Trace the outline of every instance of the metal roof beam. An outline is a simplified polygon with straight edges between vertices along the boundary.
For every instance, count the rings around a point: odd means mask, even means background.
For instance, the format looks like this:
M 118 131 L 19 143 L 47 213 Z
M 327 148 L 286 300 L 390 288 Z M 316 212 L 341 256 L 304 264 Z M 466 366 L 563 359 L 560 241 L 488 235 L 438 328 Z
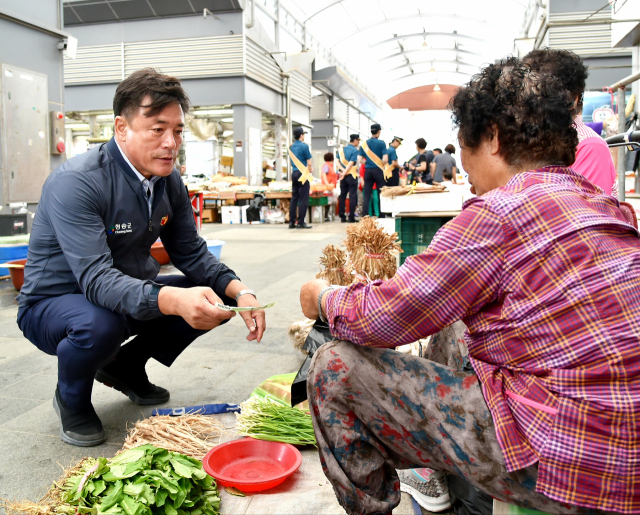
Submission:
M 414 15 L 406 15 L 390 18 L 373 23 L 358 29 L 332 45 L 331 44 L 331 49 L 352 37 L 357 35 L 364 31 L 389 23 L 411 19 L 412 20 L 418 18 L 428 18 L 429 20 L 441 18 L 451 18 L 457 20 L 464 20 L 485 25 L 491 24 L 485 20 L 479 20 L 476 18 L 456 15 L 419 13 Z M 424 32 L 420 34 L 424 35 Z
M 405 68 L 410 64 L 412 66 L 426 64 L 453 64 L 465 66 L 473 68 L 478 68 L 478 66 L 471 64 L 459 61 L 453 60 L 428 60 L 424 61 L 416 61 L 408 63 L 403 63 L 402 65 L 386 70 L 386 71 L 390 72 Z M 448 70 L 438 70 L 443 73 L 448 73 Z M 437 73 L 436 71 L 431 73 Z
M 448 51 L 463 54 L 477 56 L 481 56 L 482 54 L 477 53 L 457 48 L 433 47 L 426 48 L 428 49 L 423 48 L 408 50 L 396 53 L 379 59 L 378 61 L 381 62 L 383 61 L 413 53 L 423 53 L 433 51 Z
M 476 42 L 484 42 L 484 40 L 482 39 L 457 33 L 457 32 L 450 33 L 444 32 L 420 32 L 420 33 L 401 35 L 381 41 L 370 46 L 369 49 L 371 49 L 381 45 L 395 41 L 407 39 L 418 38 L 424 38 L 426 34 L 426 36 L 442 37 L 447 37 L 455 39 L 463 39 Z

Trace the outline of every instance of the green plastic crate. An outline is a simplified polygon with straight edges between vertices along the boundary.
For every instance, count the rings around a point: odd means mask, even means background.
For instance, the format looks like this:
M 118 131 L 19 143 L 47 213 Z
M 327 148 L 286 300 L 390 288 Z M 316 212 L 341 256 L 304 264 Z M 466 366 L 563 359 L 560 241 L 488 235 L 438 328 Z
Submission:
M 419 254 L 423 252 L 427 249 L 435 235 L 452 217 L 396 217 L 396 228 L 403 252 L 400 255 L 400 265 L 402 265 L 407 257 Z
M 309 206 L 324 206 L 328 205 L 329 197 L 325 196 L 321 197 L 310 197 L 309 200 Z

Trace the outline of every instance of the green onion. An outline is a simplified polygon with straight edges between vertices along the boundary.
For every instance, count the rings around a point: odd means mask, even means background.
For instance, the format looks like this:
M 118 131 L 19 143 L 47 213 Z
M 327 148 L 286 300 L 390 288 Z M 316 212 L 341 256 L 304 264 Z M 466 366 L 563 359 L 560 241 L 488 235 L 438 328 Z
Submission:
M 303 446 L 308 445 L 316 445 L 316 440 L 310 415 L 298 409 L 268 400 L 253 397 L 241 404 L 241 414 L 236 414 L 237 420 L 236 428 L 239 434 L 262 440 L 280 442 Z

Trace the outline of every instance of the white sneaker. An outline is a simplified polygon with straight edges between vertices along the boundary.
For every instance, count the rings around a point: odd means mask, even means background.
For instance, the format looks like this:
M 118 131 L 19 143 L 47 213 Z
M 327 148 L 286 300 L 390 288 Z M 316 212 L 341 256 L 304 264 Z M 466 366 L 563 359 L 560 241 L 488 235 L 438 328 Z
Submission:
M 400 490 L 411 495 L 422 508 L 432 512 L 440 512 L 446 510 L 452 506 L 447 485 L 446 476 L 443 472 L 425 468 L 418 469 L 398 470 L 400 482 Z

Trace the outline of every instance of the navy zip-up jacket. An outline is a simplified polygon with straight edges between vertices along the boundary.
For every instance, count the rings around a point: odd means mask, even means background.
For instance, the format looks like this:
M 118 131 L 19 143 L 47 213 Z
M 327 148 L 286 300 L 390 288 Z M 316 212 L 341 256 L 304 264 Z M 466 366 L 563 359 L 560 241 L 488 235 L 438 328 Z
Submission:
M 56 296 L 81 292 L 92 304 L 145 321 L 161 316 L 157 301 L 160 285 L 153 282 L 161 266 L 150 254 L 151 245 L 160 237 L 173 263 L 193 284 L 211 287 L 219 297 L 225 298 L 224 291 L 231 280 L 237 279 L 235 273 L 218 260 L 208 251 L 205 241 L 198 235 L 188 194 L 177 170 L 155 182 L 151 217 L 142 183 L 126 162 L 113 139 L 107 143 L 69 160 L 55 170 L 46 180 L 33 223 L 25 269 L 25 281 L 18 298 L 21 307 L 30 305 L 45 296 Z

